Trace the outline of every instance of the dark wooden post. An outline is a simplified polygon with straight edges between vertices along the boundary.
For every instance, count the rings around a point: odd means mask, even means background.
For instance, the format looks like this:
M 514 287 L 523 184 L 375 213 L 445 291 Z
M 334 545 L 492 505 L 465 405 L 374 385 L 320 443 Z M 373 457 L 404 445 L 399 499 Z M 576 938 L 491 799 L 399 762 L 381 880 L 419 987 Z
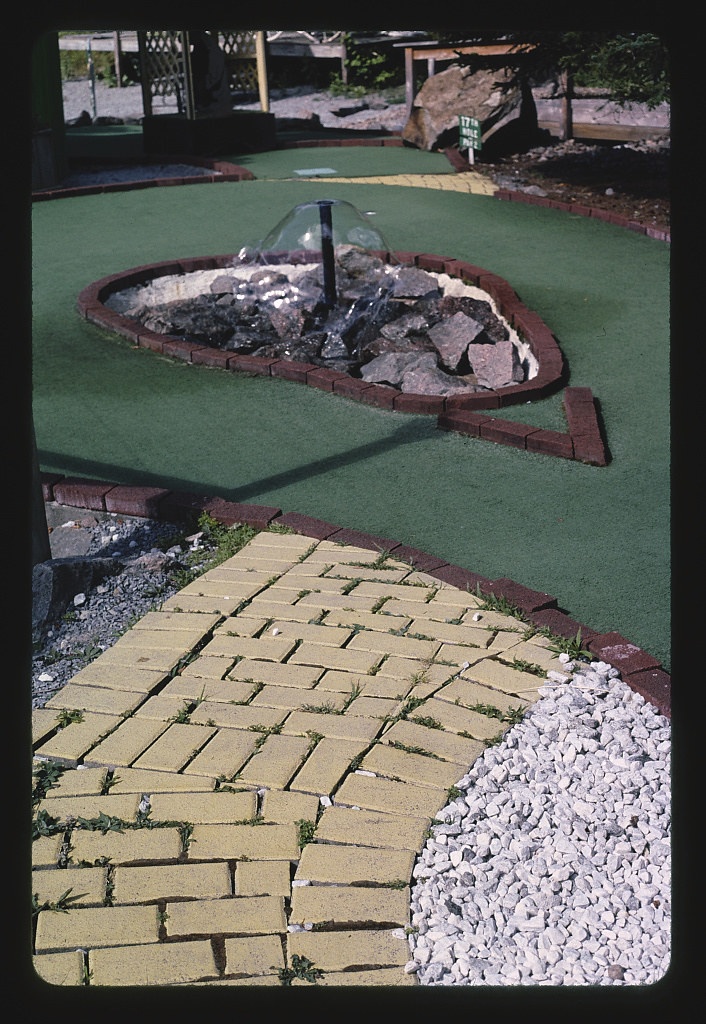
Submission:
M 570 71 L 566 70 L 561 74 L 562 94 L 560 121 L 560 137 L 563 142 L 573 138 L 572 96 L 573 92 L 573 77 Z

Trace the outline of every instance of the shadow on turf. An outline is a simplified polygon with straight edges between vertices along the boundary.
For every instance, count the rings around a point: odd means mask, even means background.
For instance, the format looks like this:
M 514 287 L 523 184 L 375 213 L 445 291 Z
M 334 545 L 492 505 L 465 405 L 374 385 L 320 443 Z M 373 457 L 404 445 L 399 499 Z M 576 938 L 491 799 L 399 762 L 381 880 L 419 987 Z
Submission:
M 265 477 L 244 486 L 232 489 L 219 488 L 218 496 L 230 501 L 242 502 L 257 497 L 270 490 L 288 486 L 376 456 L 423 439 L 432 430 L 436 430 L 436 419 L 420 417 L 405 423 L 385 437 L 331 456 L 316 460 L 288 470 Z M 101 481 L 140 486 L 163 486 L 175 490 L 208 494 L 209 486 L 195 481 L 172 477 L 162 477 L 158 474 L 143 472 L 104 462 L 90 460 L 38 448 L 39 465 L 61 465 L 63 472 Z

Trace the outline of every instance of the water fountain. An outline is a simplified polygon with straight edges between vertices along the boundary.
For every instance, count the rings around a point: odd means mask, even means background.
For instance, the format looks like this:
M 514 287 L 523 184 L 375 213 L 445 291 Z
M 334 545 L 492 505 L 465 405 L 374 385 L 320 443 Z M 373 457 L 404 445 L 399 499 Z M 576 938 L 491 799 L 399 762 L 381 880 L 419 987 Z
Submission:
M 397 258 L 371 219 L 346 201 L 328 199 L 301 203 L 289 212 L 256 247 L 243 249 L 226 265 L 210 270 L 156 277 L 143 285 L 114 291 L 104 300 L 107 307 L 153 332 L 238 354 L 288 360 L 343 372 L 358 380 L 413 394 L 467 397 L 516 387 L 536 378 L 540 364 L 530 342 L 522 339 L 488 292 L 451 274 L 425 269 L 413 258 Z

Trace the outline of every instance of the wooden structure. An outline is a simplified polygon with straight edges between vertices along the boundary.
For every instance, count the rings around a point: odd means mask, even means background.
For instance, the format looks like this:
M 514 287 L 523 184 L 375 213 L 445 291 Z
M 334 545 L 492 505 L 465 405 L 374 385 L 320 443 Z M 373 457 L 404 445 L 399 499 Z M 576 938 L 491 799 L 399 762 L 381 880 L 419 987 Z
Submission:
M 406 43 L 394 44 L 404 48 L 406 112 L 408 119 L 411 114 L 414 98 L 414 61 L 425 60 L 427 64 L 427 74 L 430 78 L 435 74 L 436 62 L 457 61 L 460 55 L 504 56 L 523 53 L 533 49 L 533 44 L 482 44 L 463 46 L 446 45 L 441 47 L 436 41 L 420 42 L 410 45 Z
M 151 116 L 157 113 L 154 102 L 155 98 L 172 96 L 176 99 L 178 113 L 193 121 L 197 116 L 191 58 L 192 41 L 188 30 L 138 30 L 138 46 L 140 57 L 144 115 Z M 234 92 L 258 92 L 261 108 L 265 112 L 270 111 L 265 48 L 265 32 L 258 31 L 208 30 L 224 54 L 229 87 Z

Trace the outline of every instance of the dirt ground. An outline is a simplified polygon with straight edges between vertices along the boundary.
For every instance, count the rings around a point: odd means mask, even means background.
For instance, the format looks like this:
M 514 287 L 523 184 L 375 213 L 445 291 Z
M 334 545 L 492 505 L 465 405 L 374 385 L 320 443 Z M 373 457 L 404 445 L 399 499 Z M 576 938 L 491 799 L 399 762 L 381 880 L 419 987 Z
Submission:
M 660 230 L 669 231 L 671 208 L 668 146 L 647 141 L 630 147 L 623 145 L 587 145 L 577 140 L 506 157 L 496 163 L 475 162 L 474 170 L 490 177 L 499 186 L 527 190 L 559 201 L 580 203 L 605 210 Z

